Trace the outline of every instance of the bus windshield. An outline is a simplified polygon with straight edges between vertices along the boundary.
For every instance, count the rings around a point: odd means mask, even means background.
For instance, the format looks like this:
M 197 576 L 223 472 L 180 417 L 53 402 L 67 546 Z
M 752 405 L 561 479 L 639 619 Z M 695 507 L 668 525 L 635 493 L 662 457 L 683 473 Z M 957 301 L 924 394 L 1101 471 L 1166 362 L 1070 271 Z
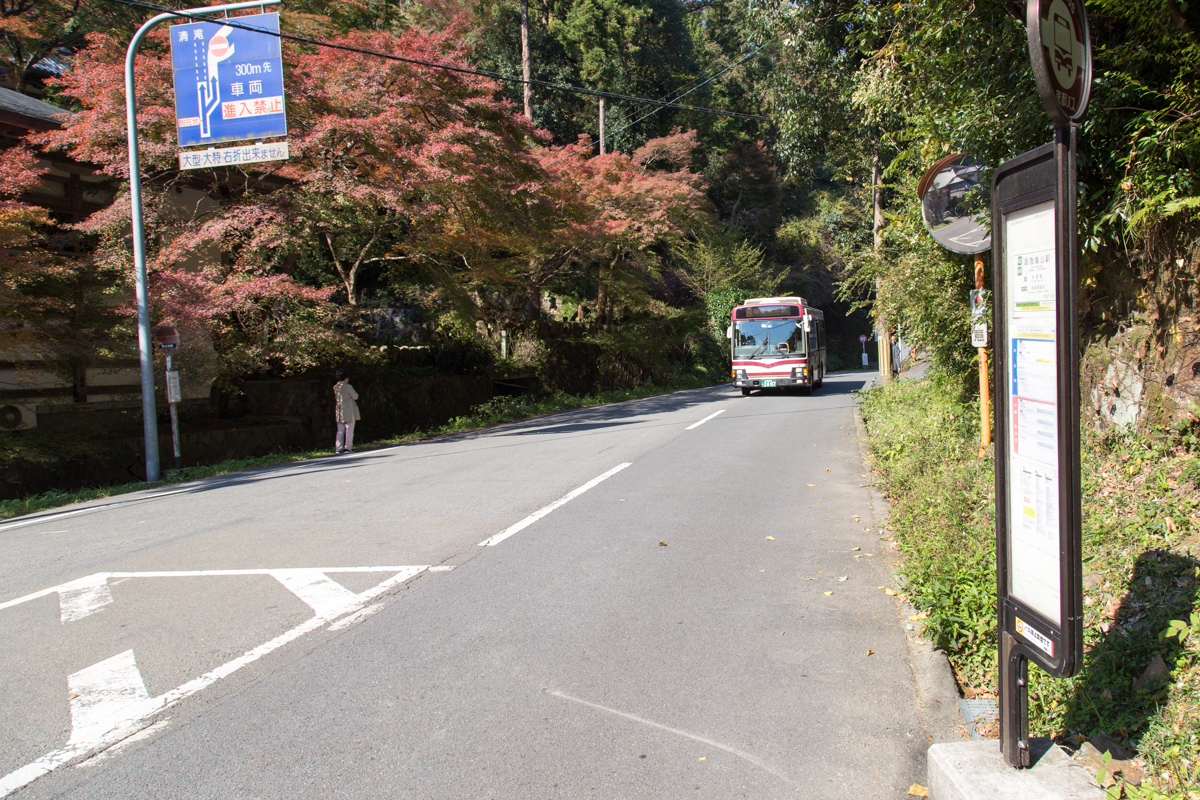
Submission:
M 767 355 L 805 353 L 805 337 L 803 332 L 802 321 L 798 319 L 785 319 L 781 320 L 760 320 L 740 321 L 734 322 L 733 337 L 733 357 L 753 357 Z

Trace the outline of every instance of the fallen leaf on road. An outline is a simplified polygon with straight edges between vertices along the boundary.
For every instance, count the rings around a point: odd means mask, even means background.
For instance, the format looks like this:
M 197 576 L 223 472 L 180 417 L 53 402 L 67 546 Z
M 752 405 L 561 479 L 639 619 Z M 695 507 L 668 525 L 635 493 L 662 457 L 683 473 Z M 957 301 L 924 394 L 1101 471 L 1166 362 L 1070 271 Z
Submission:
M 659 544 L 659 546 L 668 546 L 666 542 L 664 541 L 660 541 Z
M 881 590 L 886 588 L 887 587 L 881 586 L 877 586 L 876 588 Z
M 863 478 L 869 477 L 865 474 L 863 474 L 859 476 Z
M 853 551 L 859 551 L 862 549 L 859 547 L 854 547 L 850 549 Z
M 872 530 L 869 528 L 864 528 L 864 531 L 869 533 Z
M 701 757 L 697 760 L 702 761 L 703 761 L 707 759 L 707 757 Z
M 827 596 L 829 596 L 833 594 L 833 592 L 831 591 L 827 591 L 823 593 Z
M 874 654 L 874 651 L 869 649 L 867 652 L 868 657 L 869 656 Z
M 812 484 L 806 484 L 806 486 L 810 487 L 814 487 L 816 485 Z
M 775 541 L 775 538 L 770 536 L 769 536 L 765 538 L 767 539 L 765 540 L 771 541 Z
M 620 503 L 624 503 L 625 501 L 623 500 L 619 500 L 616 502 Z
M 803 580 L 810 581 L 812 581 L 816 579 L 814 578 L 803 578 Z
M 885 590 L 885 594 L 889 595 L 890 596 L 897 596 L 898 593 L 894 590 L 889 588 Z
M 828 467 L 826 470 L 826 472 L 830 472 L 831 471 Z
M 929 792 L 927 788 L 915 783 L 908 790 L 908 796 L 927 797 L 929 796 Z
M 838 578 L 839 583 L 847 580 L 848 576 L 842 576 Z
M 857 554 L 853 556 L 856 559 L 863 557 L 860 555 L 862 554 Z

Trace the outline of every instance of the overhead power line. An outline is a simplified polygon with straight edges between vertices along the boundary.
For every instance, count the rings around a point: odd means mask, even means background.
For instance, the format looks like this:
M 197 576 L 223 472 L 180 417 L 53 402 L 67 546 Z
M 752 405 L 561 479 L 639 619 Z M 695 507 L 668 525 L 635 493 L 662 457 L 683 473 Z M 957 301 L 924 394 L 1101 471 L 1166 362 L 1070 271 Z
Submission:
M 636 125 L 661 110 L 666 106 L 681 107 L 675 105 L 675 101 L 695 91 L 725 73 L 738 66 L 760 51 L 766 45 L 760 45 L 740 59 L 722 70 L 706 77 L 702 81 L 662 106 L 657 107 L 630 123 L 614 131 L 610 134 L 606 134 L 605 138 L 610 138 Z M 582 151 L 585 148 L 578 148 L 573 151 L 562 155 L 550 162 L 543 164 L 543 168 L 548 167 Z M 599 139 L 590 145 L 587 150 L 599 144 Z
M 222 18 L 221 23 L 230 27 L 256 33 L 267 34 L 298 43 L 327 48 L 459 73 L 484 77 L 507 83 L 527 84 L 551 90 L 654 106 L 661 108 L 670 107 L 682 110 L 749 120 L 770 121 L 766 116 L 696 106 L 680 105 L 674 101 L 658 100 L 533 79 L 526 80 L 520 77 L 448 63 L 406 57 L 353 45 L 330 42 L 300 35 L 267 30 L 237 22 L 238 18 Z M 177 14 L 180 18 L 198 21 L 213 21 L 205 13 L 187 13 L 141 0 L 106 0 L 107 2 L 159 12 Z

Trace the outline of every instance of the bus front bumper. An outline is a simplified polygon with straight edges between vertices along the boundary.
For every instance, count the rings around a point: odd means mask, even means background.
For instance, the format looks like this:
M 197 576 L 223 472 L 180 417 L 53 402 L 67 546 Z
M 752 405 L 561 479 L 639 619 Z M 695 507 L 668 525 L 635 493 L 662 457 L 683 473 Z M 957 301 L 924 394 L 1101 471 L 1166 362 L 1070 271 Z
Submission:
M 736 377 L 733 383 L 735 387 L 755 389 L 764 388 L 779 388 L 811 385 L 811 380 L 807 374 L 795 377 L 789 376 L 754 378 L 748 378 Z

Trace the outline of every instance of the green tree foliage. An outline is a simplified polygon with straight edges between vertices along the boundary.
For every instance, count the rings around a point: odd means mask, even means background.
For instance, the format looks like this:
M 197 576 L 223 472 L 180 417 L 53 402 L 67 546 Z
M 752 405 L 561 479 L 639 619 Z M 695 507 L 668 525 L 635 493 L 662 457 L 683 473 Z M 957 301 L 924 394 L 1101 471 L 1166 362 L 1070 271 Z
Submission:
M 919 227 L 915 181 L 937 157 L 960 150 L 975 153 L 994 165 L 1050 139 L 1050 123 L 1042 108 L 1030 70 L 1023 4 L 997 0 L 920 0 L 904 3 L 819 1 L 762 9 L 762 24 L 780 32 L 782 53 L 771 87 L 782 130 L 779 152 L 792 174 L 806 179 L 823 176 L 858 184 L 869 183 L 875 157 L 882 164 L 887 214 L 882 252 L 873 255 L 865 242 L 847 252 L 847 291 L 865 299 L 881 279 L 878 311 L 894 312 L 901 327 L 933 350 L 938 365 L 957 372 L 971 368 L 965 317 L 947 328 L 946 311 L 928 303 L 961 305 L 971 268 L 968 259 L 931 248 Z M 1200 73 L 1197 57 L 1200 5 L 1161 0 L 1126 3 L 1097 0 L 1090 5 L 1096 72 L 1091 109 L 1080 131 L 1081 237 L 1087 248 L 1083 264 L 1085 321 L 1102 325 L 1124 316 L 1130 307 L 1145 306 L 1164 331 L 1181 309 L 1200 301 L 1200 281 L 1196 281 L 1198 188 Z

